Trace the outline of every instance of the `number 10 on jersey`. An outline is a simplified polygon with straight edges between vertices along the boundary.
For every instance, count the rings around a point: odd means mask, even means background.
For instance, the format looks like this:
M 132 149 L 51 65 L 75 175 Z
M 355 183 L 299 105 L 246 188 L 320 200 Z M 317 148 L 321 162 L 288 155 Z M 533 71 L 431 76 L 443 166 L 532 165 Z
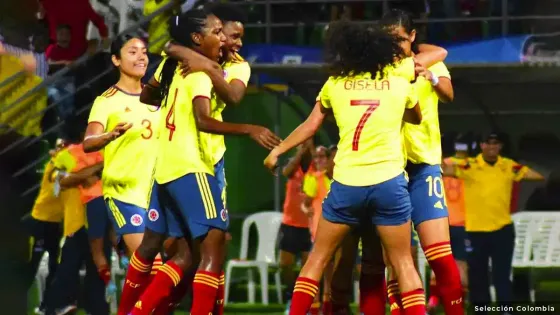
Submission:
M 367 121 L 373 112 L 378 108 L 380 104 L 379 100 L 351 100 L 350 103 L 351 106 L 368 106 L 367 108 L 361 117 L 356 127 L 353 138 L 352 147 L 352 151 L 358 151 L 359 147 L 359 144 L 361 133 Z

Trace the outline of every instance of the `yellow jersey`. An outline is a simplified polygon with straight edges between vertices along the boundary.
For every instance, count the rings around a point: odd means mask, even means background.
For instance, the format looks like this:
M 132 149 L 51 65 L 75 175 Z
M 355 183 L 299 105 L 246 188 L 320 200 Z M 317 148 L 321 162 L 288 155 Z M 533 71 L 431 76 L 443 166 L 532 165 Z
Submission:
M 55 170 L 53 159 L 51 159 L 46 165 L 44 171 L 39 192 L 34 204 L 31 214 L 34 219 L 47 222 L 62 222 L 64 211 L 64 206 L 61 199 L 55 196 L 54 191 L 54 181 L 52 177 Z
M 404 171 L 404 151 L 397 149 L 402 147 L 401 127 L 405 108 L 412 108 L 417 104 L 418 100 L 415 90 L 409 79 L 398 74 L 391 68 L 387 68 L 387 75 L 383 79 L 372 77 L 370 73 L 366 73 L 347 77 L 330 77 L 323 87 L 320 93 L 320 101 L 324 108 L 332 108 L 339 131 L 339 140 L 333 176 L 336 181 L 349 186 L 367 186 L 377 184 L 395 177 Z
M 151 188 L 157 149 L 157 136 L 160 114 L 157 107 L 141 103 L 139 99 L 139 94 L 131 94 L 123 91 L 114 85 L 95 100 L 89 116 L 88 123 L 98 123 L 103 126 L 105 132 L 110 132 L 118 124 L 123 122 L 132 123 L 132 127 L 120 137 L 111 142 L 103 149 L 104 167 L 102 175 L 103 195 L 144 208 L 148 207 L 148 195 Z
M 408 160 L 413 163 L 418 164 L 423 163 L 431 165 L 437 165 L 441 163 L 442 154 L 441 147 L 441 137 L 439 124 L 438 107 L 439 100 L 436 92 L 430 82 L 423 77 L 418 77 L 414 85 L 418 94 L 419 104 L 422 114 L 422 122 L 418 125 L 405 123 L 403 127 L 404 142 Z M 428 68 L 434 76 L 439 77 L 451 78 L 448 70 L 443 62 L 439 62 Z
M 85 205 L 82 201 L 82 194 L 79 188 L 69 188 L 61 191 L 60 197 L 64 206 L 64 212 L 63 235 L 66 236 L 72 235 L 86 225 Z M 73 170 L 76 166 L 76 162 L 67 156 L 71 156 L 69 148 L 71 147 L 67 147 L 60 151 L 53 160 L 54 166 L 59 170 L 69 172 Z
M 193 100 L 200 97 L 207 98 L 212 102 L 215 97 L 211 80 L 209 76 L 202 72 L 191 73 L 184 78 L 177 68 L 167 98 L 162 102 L 160 127 L 159 146 L 155 172 L 155 178 L 158 183 L 163 184 L 171 181 L 190 173 L 206 173 L 214 175 L 214 166 L 211 149 L 209 145 L 209 134 L 199 131 L 196 125 L 193 108 Z M 161 64 L 154 77 L 158 78 L 162 68 Z
M 251 73 L 251 69 L 249 63 L 244 60 L 241 56 L 237 55 L 232 61 L 227 62 L 222 65 L 224 72 L 224 79 L 229 83 L 235 80 L 239 80 L 246 86 L 247 86 Z M 224 156 L 226 149 L 224 138 L 224 136 L 219 134 L 210 134 L 210 145 L 212 152 L 214 164 L 218 163 Z M 223 121 L 222 112 L 226 105 L 226 103 L 219 98 L 216 98 L 215 102 L 212 102 L 211 117 L 219 121 Z
M 470 158 L 466 164 L 456 167 L 456 176 L 463 180 L 465 195 L 465 230 L 471 232 L 487 232 L 496 231 L 507 225 L 512 223 L 510 209 L 512 190 L 514 182 L 521 181 L 529 169 L 527 167 L 507 158 L 499 157 L 494 165 L 488 164 L 483 158 L 480 153 L 476 158 Z

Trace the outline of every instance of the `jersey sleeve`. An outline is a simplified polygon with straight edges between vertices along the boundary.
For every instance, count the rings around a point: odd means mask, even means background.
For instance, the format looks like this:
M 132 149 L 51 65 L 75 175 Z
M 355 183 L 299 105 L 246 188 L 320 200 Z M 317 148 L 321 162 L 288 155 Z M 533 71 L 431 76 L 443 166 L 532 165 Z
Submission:
M 394 75 L 405 78 L 408 82 L 414 81 L 416 77 L 415 70 L 415 65 L 414 61 L 412 57 L 408 57 L 403 59 L 395 65 L 394 69 L 392 71 Z
M 329 91 L 332 84 L 332 80 L 330 77 L 325 84 L 323 86 L 316 100 L 316 101 L 320 101 L 323 107 L 326 108 L 332 108 L 331 104 L 330 95 Z
M 96 98 L 96 99 L 91 109 L 90 114 L 88 120 L 88 124 L 96 122 L 102 125 L 104 129 L 106 129 L 109 115 L 111 110 L 112 106 L 108 106 L 106 102 L 107 98 L 100 96 Z
M 251 69 L 248 62 L 240 62 L 242 63 L 238 63 L 234 64 L 227 69 L 228 75 L 228 82 L 232 82 L 234 80 L 238 80 L 242 82 L 245 86 L 247 86 L 251 73 Z
M 418 101 L 418 94 L 414 84 L 409 84 L 409 86 L 406 101 L 406 108 L 409 109 L 413 108 L 417 105 Z
M 168 58 L 164 56 L 164 57 L 158 66 L 158 67 L 154 73 L 153 77 L 156 82 L 160 83 L 160 78 L 164 63 L 165 64 L 166 59 Z
M 210 99 L 212 98 L 212 89 L 213 87 L 212 82 L 209 76 L 203 72 L 197 72 L 188 75 L 185 79 L 186 88 L 190 95 L 192 95 L 193 99 L 199 97 L 204 97 Z
M 317 181 L 315 177 L 311 175 L 307 174 L 309 175 L 305 175 L 303 183 L 303 191 L 307 197 L 315 198 L 317 194 Z
M 451 79 L 450 73 L 448 69 L 443 62 L 438 62 L 429 68 L 433 75 L 437 77 L 444 77 L 450 79 Z
M 511 163 L 511 173 L 513 177 L 513 180 L 517 182 L 521 181 L 529 170 L 529 168 L 528 167 L 517 162 L 512 160 Z

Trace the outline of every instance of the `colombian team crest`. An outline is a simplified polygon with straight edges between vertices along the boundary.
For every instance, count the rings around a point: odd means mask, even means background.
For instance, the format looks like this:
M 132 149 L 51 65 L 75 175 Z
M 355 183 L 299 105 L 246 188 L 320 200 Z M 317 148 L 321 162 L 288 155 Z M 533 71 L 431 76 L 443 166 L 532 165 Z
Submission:
M 220 213 L 220 214 L 222 221 L 225 221 L 223 222 L 227 221 L 228 217 L 228 213 L 226 209 L 222 209 Z
M 130 221 L 133 226 L 138 226 L 142 225 L 143 221 L 143 217 L 138 214 L 134 214 L 131 218 Z
M 148 217 L 150 221 L 155 222 L 159 217 L 159 212 L 155 209 L 150 209 L 148 213 Z

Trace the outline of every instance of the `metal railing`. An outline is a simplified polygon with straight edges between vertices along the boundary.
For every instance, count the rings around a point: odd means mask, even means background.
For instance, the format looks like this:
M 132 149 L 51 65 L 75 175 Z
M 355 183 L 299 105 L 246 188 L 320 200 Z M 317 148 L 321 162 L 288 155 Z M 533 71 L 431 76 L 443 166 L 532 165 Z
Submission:
M 255 0 L 251 1 L 244 1 L 236 2 L 237 5 L 244 6 L 264 6 L 264 21 L 261 23 L 249 23 L 244 26 L 247 28 L 265 29 L 265 35 L 266 43 L 272 43 L 272 28 L 285 28 L 294 27 L 303 23 L 299 21 L 285 22 L 272 22 L 273 6 L 282 4 L 327 3 L 350 4 L 370 2 L 368 3 L 382 3 L 384 13 L 391 8 L 390 4 L 399 0 L 347 0 L 343 1 L 331 0 Z M 501 0 L 500 6 L 501 16 L 469 16 L 457 17 L 435 18 L 415 19 L 414 22 L 420 24 L 447 23 L 482 22 L 501 22 L 501 35 L 505 36 L 509 34 L 509 22 L 513 21 L 548 20 L 560 20 L 560 14 L 550 15 L 524 15 L 514 16 L 509 14 L 510 5 L 508 0 Z M 312 24 L 319 26 L 326 26 L 330 22 L 324 21 L 318 21 Z M 357 21 L 365 23 L 375 21 L 375 19 L 366 21 Z M 434 1 L 429 2 L 433 5 Z M 415 1 L 423 1 L 421 0 L 412 0 Z

